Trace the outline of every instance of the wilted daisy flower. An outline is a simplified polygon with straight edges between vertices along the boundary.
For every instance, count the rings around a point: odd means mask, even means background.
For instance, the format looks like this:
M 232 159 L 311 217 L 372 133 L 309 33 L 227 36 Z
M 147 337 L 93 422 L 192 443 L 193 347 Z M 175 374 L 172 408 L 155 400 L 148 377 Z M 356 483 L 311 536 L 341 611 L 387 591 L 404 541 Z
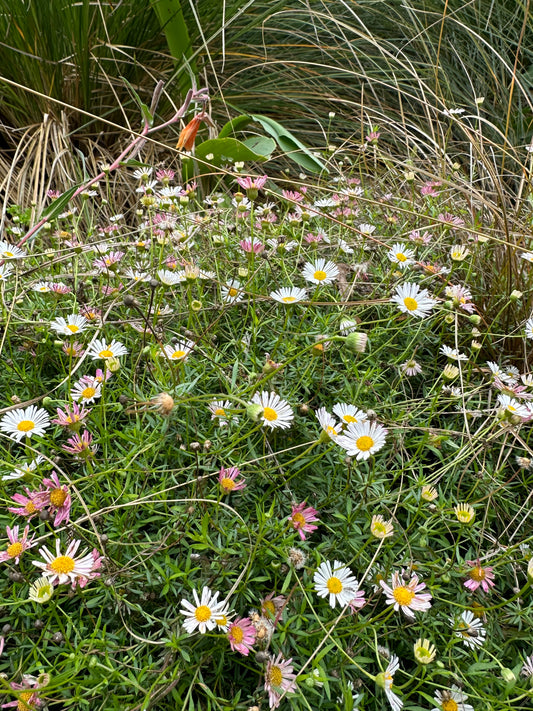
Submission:
M 8 526 L 6 526 L 6 531 L 9 543 L 5 551 L 0 553 L 0 562 L 4 562 L 12 560 L 17 564 L 23 552 L 32 547 L 34 536 L 32 536 L 31 540 L 28 540 L 29 529 L 29 525 L 26 526 L 20 538 L 19 537 L 19 526 L 17 525 L 12 529 Z
M 526 677 L 533 678 L 533 655 L 525 658 L 523 665 L 521 669 L 521 675 Z
M 462 261 L 470 254 L 470 250 L 464 245 L 456 244 L 451 247 L 450 252 L 450 258 L 454 261 Z
M 33 601 L 41 604 L 46 602 L 51 599 L 55 588 L 48 578 L 43 576 L 34 582 L 29 589 L 28 598 Z
M 468 361 L 468 356 L 459 352 L 457 349 L 444 345 L 441 345 L 440 352 L 447 357 L 456 361 Z
M 259 418 L 265 427 L 276 428 L 290 428 L 294 415 L 289 404 L 284 400 L 279 397 L 276 393 L 263 391 L 264 392 L 254 394 L 252 398 L 252 403 L 262 406 L 262 413 Z
M 385 671 L 380 673 L 376 677 L 376 682 L 384 691 L 388 701 L 393 711 L 400 711 L 403 706 L 403 702 L 392 690 L 393 682 L 393 678 L 399 667 L 399 660 L 396 655 L 392 655 Z
M 74 558 L 82 540 L 73 540 L 69 545 L 65 553 L 61 554 L 61 541 L 56 538 L 56 555 L 52 554 L 46 546 L 40 547 L 39 552 L 46 562 L 36 561 L 32 561 L 34 565 L 43 570 L 43 575 L 48 578 L 52 584 L 64 584 L 70 582 L 74 588 L 78 579 L 82 577 L 86 579 L 90 579 L 94 570 L 95 560 L 93 554 L 89 553 L 84 555 L 85 551 L 77 558 Z
M 197 628 L 202 635 L 209 631 L 217 628 L 217 620 L 223 620 L 226 618 L 228 611 L 227 603 L 223 601 L 217 602 L 219 592 L 212 593 L 208 587 L 204 586 L 202 590 L 201 599 L 200 599 L 196 590 L 192 590 L 195 604 L 191 604 L 187 599 L 182 599 L 181 603 L 183 607 L 180 611 L 186 618 L 183 625 L 187 632 L 191 635 Z
M 240 302 L 244 298 L 245 294 L 240 288 L 241 286 L 239 281 L 235 280 L 231 280 L 227 285 L 221 285 L 220 289 L 222 298 L 225 302 L 236 303 Z
M 442 374 L 443 378 L 448 380 L 452 380 L 456 378 L 459 374 L 459 368 L 451 363 L 447 363 L 443 369 Z
M 359 585 L 351 570 L 340 562 L 335 560 L 332 565 L 330 561 L 324 561 L 314 573 L 314 577 L 315 589 L 319 597 L 327 597 L 329 594 L 329 604 L 333 609 L 338 602 L 341 607 L 349 605 L 351 601 L 355 598 Z
M 30 462 L 27 462 L 23 464 L 18 464 L 13 470 L 10 474 L 4 475 L 1 477 L 1 481 L 16 480 L 26 476 L 31 476 L 40 464 L 44 461 L 44 457 L 38 455 L 35 459 Z
M 388 257 L 391 262 L 397 264 L 402 269 L 411 264 L 414 260 L 415 254 L 414 250 L 410 249 L 404 243 L 394 243 L 388 253 Z
M 236 416 L 232 416 L 227 413 L 227 409 L 232 407 L 232 403 L 229 401 L 212 401 L 208 406 L 208 408 L 211 413 L 211 419 L 214 420 L 216 419 L 221 427 L 226 426 L 230 420 L 235 422 L 239 420 Z
M 279 302 L 285 304 L 290 304 L 299 302 L 308 298 L 305 289 L 294 287 L 289 288 L 285 287 L 270 293 L 270 297 Z
M 309 262 L 304 265 L 302 273 L 303 277 L 309 282 L 317 284 L 329 284 L 339 277 L 339 269 L 333 262 L 327 261 L 323 258 L 319 258 L 312 263 Z
M 438 498 L 438 491 L 433 487 L 429 485 L 423 485 L 421 491 L 421 497 L 426 501 L 431 502 L 437 498 Z
M 13 271 L 12 267 L 8 264 L 2 264 L 4 265 L 0 265 L 0 281 L 4 281 L 11 275 Z
M 422 369 L 421 365 L 414 359 L 410 359 L 399 365 L 400 372 L 407 376 L 411 377 L 421 373 Z
M 305 533 L 311 533 L 318 528 L 316 525 L 312 525 L 314 521 L 319 521 L 317 514 L 319 512 L 312 507 L 306 506 L 306 502 L 297 505 L 292 504 L 292 512 L 288 519 L 290 524 L 298 533 L 302 541 L 306 539 Z
M 338 403 L 333 406 L 333 413 L 339 417 L 343 424 L 348 424 L 352 423 L 356 424 L 364 421 L 368 419 L 368 417 L 366 413 L 353 405 L 346 403 Z
M 459 522 L 467 524 L 471 523 L 474 519 L 475 515 L 475 510 L 470 504 L 466 503 L 459 503 L 454 508 L 457 518 Z
M 452 625 L 456 636 L 463 640 L 464 644 L 470 648 L 474 649 L 483 645 L 485 641 L 486 631 L 481 621 L 474 614 L 471 610 L 464 610 L 459 619 L 449 618 Z
M 343 434 L 337 437 L 335 441 L 346 450 L 349 456 L 355 456 L 357 460 L 366 459 L 378 451 L 384 446 L 386 437 L 388 430 L 378 423 L 364 420 L 361 422 L 348 424 Z
M 393 605 L 396 612 L 400 609 L 409 617 L 414 618 L 414 611 L 427 611 L 431 606 L 430 600 L 432 599 L 431 593 L 420 593 L 426 586 L 424 582 L 418 583 L 419 579 L 417 575 L 413 573 L 411 579 L 406 586 L 400 572 L 394 571 L 392 575 L 391 586 L 381 579 L 380 584 L 387 595 L 386 604 Z
M 423 639 L 419 638 L 414 645 L 414 656 L 417 661 L 421 664 L 429 664 L 435 659 L 436 655 L 436 649 L 434 645 L 431 641 L 427 639 Z
M 247 617 L 243 618 L 236 618 L 229 626 L 227 635 L 232 651 L 237 651 L 247 657 L 252 648 L 256 637 L 256 630 L 251 620 Z
M 379 539 L 383 539 L 392 536 L 394 532 L 394 528 L 391 522 L 384 519 L 382 515 L 374 515 L 372 518 L 370 529 L 373 536 Z
M 182 361 L 186 359 L 191 352 L 195 345 L 191 340 L 185 340 L 187 341 L 180 342 L 170 345 L 164 345 L 164 354 L 167 359 L 174 361 Z
M 456 685 L 452 685 L 451 690 L 437 690 L 435 693 L 434 699 L 438 706 L 431 711 L 474 711 L 473 707 L 465 702 L 468 697 Z
M 127 348 L 120 342 L 113 339 L 110 343 L 102 339 L 96 339 L 89 348 L 87 352 L 90 357 L 94 360 L 101 359 L 117 358 L 127 354 L 128 352 Z
M 279 707 L 282 696 L 286 694 L 297 690 L 297 686 L 295 681 L 296 676 L 293 672 L 292 659 L 284 660 L 281 653 L 274 659 L 272 656 L 267 663 L 265 671 L 265 689 L 269 695 L 269 705 L 271 710 Z
M 397 304 L 400 310 L 404 313 L 410 314 L 424 319 L 431 311 L 437 302 L 429 293 L 426 289 L 420 289 L 419 284 L 407 282 L 404 284 L 397 286 L 395 295 L 391 297 L 391 301 Z
M 37 408 L 34 404 L 26 408 L 14 410 L 5 414 L 0 421 L 0 429 L 16 441 L 20 442 L 25 437 L 32 437 L 33 435 L 42 436 L 51 423 L 47 411 L 43 408 Z
M 317 410 L 316 415 L 322 429 L 325 434 L 324 436 L 327 435 L 326 439 L 334 439 L 340 434 L 341 430 L 341 426 L 337 424 L 335 418 L 322 407 Z
M 469 571 L 469 578 L 464 582 L 464 586 L 473 591 L 477 590 L 481 586 L 484 592 L 489 592 L 491 587 L 495 587 L 493 568 L 491 567 L 482 567 L 479 559 L 476 561 L 465 561 L 473 569 Z
M 240 470 L 236 467 L 231 467 L 226 470 L 223 466 L 219 472 L 218 480 L 223 493 L 230 493 L 234 491 L 243 490 L 246 486 L 245 480 L 244 478 L 237 480 L 240 475 Z

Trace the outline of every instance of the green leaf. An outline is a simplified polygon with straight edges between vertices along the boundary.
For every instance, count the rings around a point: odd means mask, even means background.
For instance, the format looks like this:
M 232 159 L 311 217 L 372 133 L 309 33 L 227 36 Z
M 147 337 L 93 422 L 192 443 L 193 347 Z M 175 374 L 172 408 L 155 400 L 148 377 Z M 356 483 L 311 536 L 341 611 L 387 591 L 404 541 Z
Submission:
M 192 47 L 187 25 L 184 18 L 180 0 L 150 0 L 150 4 L 158 18 L 161 28 L 165 35 L 170 53 L 178 65 L 184 65 L 197 80 L 198 74 L 193 57 Z M 182 68 L 179 75 L 179 90 L 184 93 L 191 88 L 192 83 L 190 74 Z
M 243 141 L 244 145 L 257 154 L 268 156 L 272 154 L 275 149 L 276 145 L 275 141 L 271 138 L 263 136 L 253 136 Z
M 140 97 L 131 84 L 125 77 L 121 77 L 122 80 L 126 85 L 132 94 L 135 100 L 141 111 L 144 121 L 151 127 L 153 124 L 153 117 L 147 105 L 143 103 Z
M 312 173 L 329 172 L 325 164 L 320 160 L 301 142 L 279 123 L 268 117 L 261 115 L 252 115 L 252 119 L 256 122 L 261 124 L 265 131 L 271 135 L 276 141 L 283 152 L 290 158 L 307 171 Z
M 248 115 L 239 115 L 231 120 L 223 126 L 218 135 L 218 138 L 223 138 L 233 134 L 242 129 L 252 121 L 252 117 Z
M 218 167 L 228 163 L 243 162 L 263 162 L 269 158 L 271 154 L 261 154 L 254 151 L 244 143 L 234 138 L 228 137 L 220 138 L 210 139 L 196 146 L 195 153 L 196 158 L 207 162 Z M 193 174 L 193 159 L 190 158 L 183 161 L 183 167 L 184 181 L 190 180 Z M 263 143 L 263 147 L 269 147 L 273 149 L 275 146 L 274 142 L 269 144 Z M 206 159 L 209 154 L 209 160 Z
M 48 206 L 47 206 L 40 216 L 43 218 L 53 219 L 61 213 L 68 204 L 76 191 L 81 186 L 77 185 L 70 188 L 62 194 Z

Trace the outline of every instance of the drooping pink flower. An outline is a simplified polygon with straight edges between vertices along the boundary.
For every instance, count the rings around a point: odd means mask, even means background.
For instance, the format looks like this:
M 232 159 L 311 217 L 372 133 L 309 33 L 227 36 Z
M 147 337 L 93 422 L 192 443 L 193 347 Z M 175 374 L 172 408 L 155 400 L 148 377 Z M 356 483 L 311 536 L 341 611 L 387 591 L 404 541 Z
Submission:
M 296 505 L 292 504 L 292 512 L 288 520 L 295 530 L 297 530 L 302 541 L 306 539 L 305 533 L 310 533 L 317 529 L 317 525 L 312 525 L 312 522 L 320 520 L 317 515 L 319 512 L 312 507 L 307 507 L 305 502 Z
M 67 405 L 65 406 L 64 410 L 57 408 L 57 418 L 52 420 L 52 423 L 65 427 L 73 431 L 79 431 L 82 421 L 90 414 L 91 410 L 84 407 L 80 407 L 75 401 L 71 406 Z
M 98 449 L 98 445 L 92 445 L 93 435 L 86 430 L 84 430 L 80 437 L 79 433 L 77 433 L 72 437 L 68 439 L 68 444 L 62 445 L 62 449 L 75 455 L 77 458 L 87 460 L 93 457 Z
M 469 572 L 469 578 L 464 582 L 464 586 L 473 592 L 481 586 L 485 593 L 489 592 L 491 587 L 495 587 L 493 568 L 491 567 L 482 567 L 478 558 L 476 561 L 466 561 L 467 564 L 473 568 Z
M 48 507 L 50 512 L 55 514 L 55 518 L 53 523 L 54 527 L 58 527 L 63 522 L 68 523 L 70 517 L 71 499 L 70 493 L 67 485 L 61 484 L 56 472 L 52 472 L 51 477 L 43 479 L 43 485 L 46 487 L 44 491 L 38 493 L 34 499 L 37 505 L 42 509 Z
M 231 467 L 227 469 L 222 467 L 219 473 L 218 480 L 223 492 L 228 494 L 234 491 L 241 490 L 247 486 L 244 478 L 237 481 L 237 479 L 240 475 L 240 470 L 236 467 Z
M 22 679 L 22 683 L 11 682 L 10 686 L 12 690 L 18 692 L 16 700 L 3 704 L 1 708 L 15 708 L 24 711 L 31 711 L 42 706 L 42 702 L 39 698 L 37 691 L 41 686 L 39 682 L 35 677 L 28 675 L 24 675 Z
M 6 531 L 8 539 L 10 543 L 5 551 L 0 553 L 0 562 L 5 562 L 9 560 L 14 560 L 15 564 L 18 564 L 21 554 L 26 550 L 32 547 L 34 536 L 28 542 L 29 525 L 26 526 L 20 538 L 19 537 L 19 526 L 17 525 L 12 528 L 11 530 L 9 526 L 6 526 Z
M 237 651 L 247 657 L 256 639 L 256 630 L 250 618 L 246 617 L 247 618 L 237 618 L 232 622 L 230 624 L 227 635 L 232 651 Z
M 280 652 L 275 659 L 272 656 L 267 663 L 265 673 L 265 689 L 269 695 L 269 703 L 270 709 L 278 708 L 282 697 L 285 693 L 296 691 L 297 687 L 295 682 L 296 676 L 293 672 L 292 659 L 284 660 Z
M 261 242 L 248 240 L 243 240 L 238 243 L 244 252 L 249 253 L 259 254 L 264 251 L 265 247 Z
M 14 502 L 20 505 L 20 507 L 8 507 L 9 512 L 25 516 L 29 521 L 34 516 L 39 514 L 42 509 L 38 504 L 35 499 L 40 492 L 41 491 L 33 492 L 25 486 L 26 496 L 18 493 L 11 497 Z
M 283 595 L 278 595 L 276 596 L 274 592 L 270 592 L 261 602 L 261 612 L 264 617 L 272 621 L 276 626 L 282 616 L 283 611 L 287 602 L 287 598 Z
M 237 177 L 236 181 L 240 187 L 247 191 L 251 189 L 259 190 L 263 188 L 268 178 L 267 174 L 256 178 L 248 177 Z

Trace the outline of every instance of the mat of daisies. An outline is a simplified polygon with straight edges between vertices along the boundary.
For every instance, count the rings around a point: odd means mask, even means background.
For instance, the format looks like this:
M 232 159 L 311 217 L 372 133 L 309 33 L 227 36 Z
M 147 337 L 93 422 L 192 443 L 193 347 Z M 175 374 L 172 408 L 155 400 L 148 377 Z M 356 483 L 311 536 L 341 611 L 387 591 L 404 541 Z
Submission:
M 490 225 L 474 218 L 450 177 L 427 182 L 412 175 L 393 184 L 375 180 L 355 153 L 320 179 L 282 175 L 243 165 L 217 177 L 182 184 L 178 162 L 109 172 L 29 237 L 30 205 L 10 205 L 1 237 L 1 406 L 0 701 L 3 709 L 295 709 L 472 711 L 531 708 L 533 674 L 533 556 L 531 540 L 533 377 L 528 364 L 533 320 L 520 315 L 529 296 L 515 289 L 488 316 L 480 269 L 489 285 L 499 244 Z M 527 282 L 533 255 L 517 243 L 513 256 Z M 48 201 L 62 200 L 51 185 Z

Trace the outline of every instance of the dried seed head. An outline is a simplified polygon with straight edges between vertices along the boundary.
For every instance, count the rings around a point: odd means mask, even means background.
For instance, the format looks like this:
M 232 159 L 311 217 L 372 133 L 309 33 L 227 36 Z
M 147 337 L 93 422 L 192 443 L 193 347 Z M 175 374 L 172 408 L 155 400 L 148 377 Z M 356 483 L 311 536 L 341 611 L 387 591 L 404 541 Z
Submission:
M 168 417 L 171 413 L 174 407 L 174 401 L 172 397 L 166 392 L 162 392 L 153 398 L 154 405 L 154 409 L 158 412 L 165 417 Z

